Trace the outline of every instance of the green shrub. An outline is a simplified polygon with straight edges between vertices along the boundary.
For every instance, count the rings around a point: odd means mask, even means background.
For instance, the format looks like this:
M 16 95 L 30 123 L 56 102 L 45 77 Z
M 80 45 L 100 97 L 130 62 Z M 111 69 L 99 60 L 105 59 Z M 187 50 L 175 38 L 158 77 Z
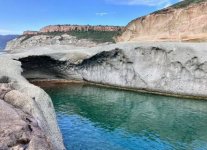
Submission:
M 22 43 L 30 38 L 34 36 L 35 35 L 23 35 L 18 38 L 24 37 L 21 41 L 20 43 Z
M 77 31 L 61 32 L 54 32 L 44 33 L 47 35 L 51 35 L 55 36 L 64 34 L 65 33 L 70 34 L 68 35 L 74 36 L 78 39 L 88 39 L 98 43 L 111 42 L 115 42 L 113 38 L 121 33 L 121 31 L 98 31 L 91 30 L 87 31 Z
M 68 34 L 69 35 L 74 36 L 78 39 L 88 39 L 97 43 L 101 43 L 110 42 L 115 43 L 114 38 L 115 37 L 121 34 L 121 31 L 97 31 L 92 30 L 88 31 L 77 31 L 61 32 L 56 32 L 40 33 L 36 35 L 43 35 L 56 36 L 60 36 L 64 34 Z M 24 35 L 24 39 L 21 42 L 21 43 L 25 41 L 34 36 L 37 36 L 35 35 Z

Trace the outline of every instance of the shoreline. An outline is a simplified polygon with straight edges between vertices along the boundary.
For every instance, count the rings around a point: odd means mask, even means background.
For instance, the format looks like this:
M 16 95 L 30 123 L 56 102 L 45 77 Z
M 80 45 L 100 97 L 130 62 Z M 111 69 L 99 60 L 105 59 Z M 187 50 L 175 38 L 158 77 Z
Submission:
M 44 87 L 46 85 L 41 85 L 47 83 L 45 84 L 49 85 L 49 86 L 58 84 L 59 85 L 65 85 L 74 83 L 75 84 L 79 84 L 92 85 L 102 87 L 114 89 L 118 89 L 121 90 L 137 92 L 137 93 L 150 94 L 162 96 L 173 97 L 184 99 L 195 100 L 207 100 L 207 96 L 198 96 L 179 94 L 172 93 L 168 93 L 161 91 L 149 90 L 145 89 L 141 89 L 125 87 L 117 86 L 113 85 L 103 84 L 92 82 L 85 81 L 81 80 L 75 80 L 57 79 L 35 79 L 29 80 L 28 78 L 28 81 L 32 84 L 37 85 L 35 86 L 40 86 L 40 88 Z

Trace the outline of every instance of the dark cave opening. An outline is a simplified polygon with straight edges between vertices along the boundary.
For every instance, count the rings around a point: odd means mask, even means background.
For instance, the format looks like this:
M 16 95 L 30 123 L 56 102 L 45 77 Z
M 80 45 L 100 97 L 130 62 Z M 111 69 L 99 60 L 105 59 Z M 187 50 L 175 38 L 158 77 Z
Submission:
M 37 79 L 64 79 L 64 69 L 66 65 L 67 62 L 65 61 L 60 61 L 50 57 L 51 56 L 46 56 L 42 55 L 44 56 L 30 56 L 23 58 L 18 59 L 22 64 L 22 68 L 23 70 L 22 75 L 26 78 L 30 80 Z

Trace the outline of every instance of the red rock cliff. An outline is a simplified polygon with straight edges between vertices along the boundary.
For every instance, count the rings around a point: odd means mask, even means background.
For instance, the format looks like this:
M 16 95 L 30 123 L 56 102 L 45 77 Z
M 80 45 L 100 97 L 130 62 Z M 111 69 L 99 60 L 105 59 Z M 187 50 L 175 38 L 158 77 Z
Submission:
M 118 26 L 98 26 L 82 25 L 51 25 L 49 26 L 43 27 L 43 28 L 39 30 L 41 31 L 26 31 L 22 34 L 25 35 L 35 35 L 39 33 L 57 32 L 61 32 L 76 31 L 90 31 L 88 30 L 97 31 L 121 31 L 125 28 L 124 27 Z
M 38 31 L 25 31 L 24 30 L 23 35 L 37 35 L 38 33 Z
M 115 26 L 98 26 L 82 25 L 84 26 L 80 25 L 50 25 L 52 26 L 47 26 L 41 29 L 40 28 L 40 32 L 44 32 L 42 33 L 49 32 L 60 32 L 75 31 L 86 31 L 90 30 L 97 31 L 118 31 L 123 30 L 123 27 Z

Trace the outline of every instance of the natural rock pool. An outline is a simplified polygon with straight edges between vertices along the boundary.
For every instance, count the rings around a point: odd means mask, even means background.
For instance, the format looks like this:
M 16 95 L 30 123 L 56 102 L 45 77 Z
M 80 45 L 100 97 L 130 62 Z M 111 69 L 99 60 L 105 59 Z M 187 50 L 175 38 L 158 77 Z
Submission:
M 53 85 L 43 87 L 53 100 L 57 115 L 59 125 L 62 132 L 65 144 L 68 150 L 172 150 L 187 150 L 207 150 L 207 101 L 197 100 L 191 100 L 146 94 L 142 94 L 134 92 L 108 88 L 79 84 L 69 84 L 67 85 Z

